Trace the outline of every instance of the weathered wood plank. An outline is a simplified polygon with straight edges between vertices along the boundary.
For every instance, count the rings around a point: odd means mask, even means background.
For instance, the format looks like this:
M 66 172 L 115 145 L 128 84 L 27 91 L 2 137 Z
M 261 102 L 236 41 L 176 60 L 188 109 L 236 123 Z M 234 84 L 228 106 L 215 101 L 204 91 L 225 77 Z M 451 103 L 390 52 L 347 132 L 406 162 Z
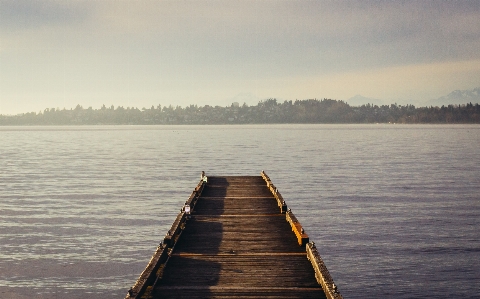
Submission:
M 305 249 L 296 244 L 295 236 L 292 233 L 284 234 L 291 230 L 283 215 L 279 214 L 272 216 L 236 216 L 230 217 L 226 216 L 222 217 L 200 217 L 192 216 L 187 225 L 176 249 L 177 252 L 225 252 L 233 250 L 240 251 L 257 251 L 268 250 L 270 252 L 305 252 Z
M 318 251 L 313 250 L 301 225 L 287 206 L 280 193 L 263 171 L 260 176 L 203 177 L 184 205 L 191 209 L 188 215 L 182 211 L 174 222 L 163 243 L 168 247 L 162 255 L 156 254 L 127 298 L 318 298 L 342 298 L 338 292 L 332 293 L 333 281 L 329 275 L 325 274 L 323 262 L 319 263 Z M 157 261 L 162 256 L 162 262 Z
M 210 215 L 233 214 L 258 214 L 277 213 L 277 209 L 275 201 L 272 200 L 271 196 L 267 197 L 202 197 L 202 200 L 197 203 L 198 205 L 193 214 L 198 215 Z
M 183 298 L 187 299 L 194 298 L 229 299 L 236 298 L 264 298 L 287 299 L 319 299 L 326 298 L 322 291 L 314 288 L 294 288 L 290 287 L 264 288 L 247 288 L 242 286 L 236 287 L 220 287 L 216 286 L 198 287 L 169 287 L 161 286 L 156 289 L 157 293 L 161 293 L 161 298 L 169 299 L 178 298 Z

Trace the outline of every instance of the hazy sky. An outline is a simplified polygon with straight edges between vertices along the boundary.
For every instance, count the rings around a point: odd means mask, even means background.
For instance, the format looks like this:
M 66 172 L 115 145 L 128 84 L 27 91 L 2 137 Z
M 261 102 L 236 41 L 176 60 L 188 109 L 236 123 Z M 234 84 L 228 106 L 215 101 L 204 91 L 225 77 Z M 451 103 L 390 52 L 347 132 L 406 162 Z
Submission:
M 472 89 L 480 86 L 480 1 L 255 1 L 49 1 L 0 0 L 0 114 L 11 114 L 55 108 L 74 108 L 77 104 L 98 109 L 102 104 L 138 108 L 162 105 L 219 104 L 223 106 L 236 100 L 250 99 L 250 105 L 267 98 L 286 100 L 314 98 L 329 98 L 345 100 L 358 94 L 388 101 L 409 100 L 416 103 L 445 95 L 456 89 Z

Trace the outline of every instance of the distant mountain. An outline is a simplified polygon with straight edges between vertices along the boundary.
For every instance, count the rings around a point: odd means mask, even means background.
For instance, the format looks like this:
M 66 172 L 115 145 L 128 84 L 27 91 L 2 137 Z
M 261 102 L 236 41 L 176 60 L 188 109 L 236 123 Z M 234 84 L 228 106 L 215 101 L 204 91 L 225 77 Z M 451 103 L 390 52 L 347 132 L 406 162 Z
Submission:
M 453 91 L 447 95 L 421 103 L 405 102 L 398 99 L 398 104 L 403 105 L 410 104 L 414 104 L 418 107 L 423 107 L 436 106 L 441 107 L 442 105 L 447 106 L 451 104 L 454 105 L 460 105 L 470 103 L 474 104 L 479 103 L 480 105 L 480 86 L 471 90 L 457 90 Z M 379 105 L 390 105 L 390 103 L 377 99 L 365 97 L 361 95 L 357 95 L 345 101 L 351 106 L 360 106 L 368 104 Z
M 466 104 L 471 102 L 473 104 L 480 103 L 480 87 L 470 90 L 456 90 L 450 93 L 446 96 L 438 97 L 440 98 L 430 100 L 426 102 L 427 106 L 437 106 L 441 107 L 442 105 L 447 106 L 451 104 L 456 105 Z
M 379 105 L 384 105 L 384 103 L 382 100 L 371 98 L 365 97 L 361 95 L 355 95 L 355 96 L 351 98 L 346 101 L 350 106 L 360 106 L 370 104 L 376 105 L 381 106 Z

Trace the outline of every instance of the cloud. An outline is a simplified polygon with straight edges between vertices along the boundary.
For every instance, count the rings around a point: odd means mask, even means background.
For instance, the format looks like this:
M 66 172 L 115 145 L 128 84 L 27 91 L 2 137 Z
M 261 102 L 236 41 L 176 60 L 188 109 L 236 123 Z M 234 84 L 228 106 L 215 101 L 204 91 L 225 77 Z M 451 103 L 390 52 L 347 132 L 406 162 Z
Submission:
M 117 106 L 117 99 L 145 99 L 167 103 L 189 104 L 233 97 L 240 93 L 249 92 L 262 99 L 274 97 L 287 99 L 321 97 L 347 99 L 357 94 L 382 99 L 406 97 L 435 98 L 456 89 L 468 89 L 478 86 L 478 62 L 480 58 L 480 2 L 476 1 L 158 1 L 52 1 L 0 0 L 0 91 L 0 103 L 15 98 L 59 99 L 65 103 L 76 100 L 69 106 L 105 98 Z
M 77 1 L 66 2 L 60 1 L 50 1 L 46 0 L 40 1 L 18 0 L 2 0 L 0 3 L 0 28 L 4 31 L 16 31 L 55 25 L 63 25 L 81 21 L 88 15 L 88 7 Z
M 160 54 L 183 60 L 189 59 L 201 66 L 216 64 L 215 58 L 219 58 L 221 63 L 265 64 L 261 67 L 283 68 L 279 71 L 303 73 L 307 72 L 316 75 L 334 70 L 360 69 L 373 66 L 382 67 L 394 65 L 480 58 L 478 51 L 480 36 L 480 12 L 478 2 L 458 1 L 441 2 L 433 1 L 281 1 L 126 1 L 22 1 L 2 1 L 2 28 L 30 28 L 61 25 L 62 33 L 84 39 L 84 45 L 96 44 L 98 49 L 116 47 L 121 47 L 127 51 L 134 47 L 136 52 L 154 49 Z M 84 28 L 80 31 L 78 27 L 68 28 L 81 21 Z

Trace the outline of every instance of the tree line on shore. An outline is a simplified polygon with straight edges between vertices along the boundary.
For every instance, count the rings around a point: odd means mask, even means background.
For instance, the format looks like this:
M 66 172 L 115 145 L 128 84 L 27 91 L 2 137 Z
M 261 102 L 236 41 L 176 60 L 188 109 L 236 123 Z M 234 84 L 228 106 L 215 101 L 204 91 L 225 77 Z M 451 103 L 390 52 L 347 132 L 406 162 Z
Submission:
M 399 105 L 395 104 L 378 106 L 369 104 L 358 107 L 351 106 L 344 102 L 330 99 L 319 100 L 315 99 L 278 102 L 274 99 L 261 101 L 255 106 L 241 105 L 234 103 L 230 106 L 224 107 L 207 105 L 203 106 L 191 105 L 186 107 L 160 106 L 140 109 L 129 107 L 113 106 L 107 107 L 103 105 L 100 109 L 86 108 L 78 105 L 73 109 L 46 109 L 38 113 L 34 112 L 12 115 L 0 115 L 0 125 L 146 125 L 169 124 L 246 124 L 291 123 L 406 123 L 410 124 L 421 123 L 480 123 L 480 109 L 479 104 L 451 105 L 439 107 L 416 107 L 412 105 Z

